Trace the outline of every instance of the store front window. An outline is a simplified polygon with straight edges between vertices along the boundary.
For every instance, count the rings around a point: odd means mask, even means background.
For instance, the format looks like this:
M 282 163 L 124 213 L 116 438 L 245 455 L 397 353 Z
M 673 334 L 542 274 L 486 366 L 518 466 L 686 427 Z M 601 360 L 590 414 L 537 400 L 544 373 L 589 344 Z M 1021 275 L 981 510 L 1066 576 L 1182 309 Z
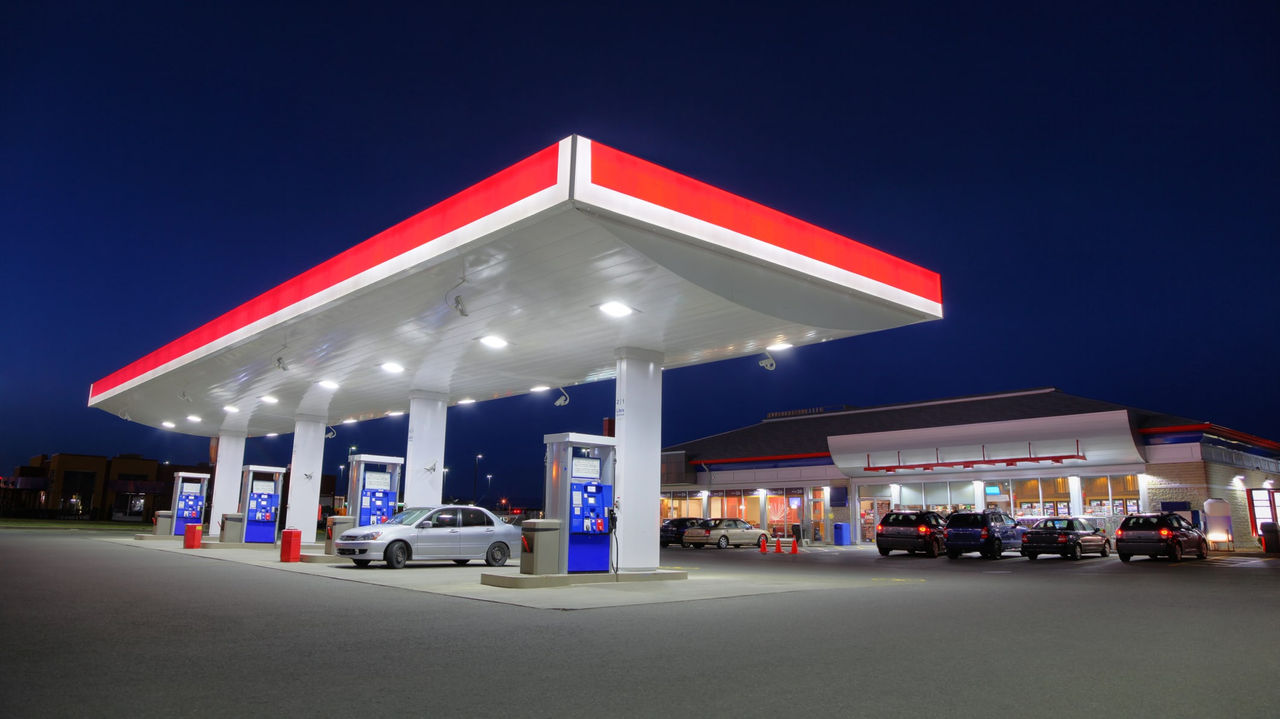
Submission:
M 826 519 L 826 497 L 823 488 L 812 488 L 811 493 L 810 515 L 812 519 L 811 532 L 811 539 L 815 542 L 825 542 L 830 535 Z
M 661 498 L 661 517 L 665 519 L 684 517 L 702 517 L 703 498 L 700 491 L 678 492 L 662 493 Z

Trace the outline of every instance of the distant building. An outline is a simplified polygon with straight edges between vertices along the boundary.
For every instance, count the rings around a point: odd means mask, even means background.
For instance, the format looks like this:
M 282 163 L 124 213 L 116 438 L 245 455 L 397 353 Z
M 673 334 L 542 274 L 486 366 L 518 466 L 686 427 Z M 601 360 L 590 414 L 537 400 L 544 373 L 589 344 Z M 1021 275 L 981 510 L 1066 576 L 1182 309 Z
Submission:
M 946 513 L 963 509 L 997 508 L 1021 518 L 1068 515 L 1089 517 L 1110 532 L 1127 512 L 1170 510 L 1200 513 L 1207 498 L 1222 498 L 1230 504 L 1236 546 L 1255 548 L 1259 523 L 1276 519 L 1280 493 L 1280 443 L 1210 423 L 1084 398 L 1047 388 L 868 408 L 828 407 L 770 414 L 762 423 L 667 448 L 663 456 L 662 516 L 734 516 L 768 528 L 775 534 L 809 533 L 814 539 L 829 540 L 835 523 L 849 523 L 853 541 L 873 541 L 876 521 L 891 509 L 929 509 Z
M 151 522 L 155 511 L 168 509 L 172 500 L 173 474 L 179 471 L 206 473 L 211 471 L 207 464 L 192 466 L 169 465 L 133 454 L 120 455 L 110 459 L 99 456 L 60 453 L 32 457 L 26 465 L 15 468 L 13 475 L 0 483 L 0 515 L 18 517 Z

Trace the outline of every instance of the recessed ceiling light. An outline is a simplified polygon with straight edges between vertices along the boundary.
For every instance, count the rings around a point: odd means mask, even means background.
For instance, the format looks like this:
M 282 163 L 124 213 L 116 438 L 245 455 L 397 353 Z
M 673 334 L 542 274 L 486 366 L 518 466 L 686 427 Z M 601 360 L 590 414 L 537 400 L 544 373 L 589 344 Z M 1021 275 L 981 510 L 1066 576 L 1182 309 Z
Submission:
M 162 421 L 162 425 L 166 428 L 174 428 L 176 427 L 175 423 L 165 420 L 167 421 Z
M 271 404 L 276 404 L 280 401 L 276 397 L 269 395 L 265 395 L 260 398 L 264 403 Z
M 599 310 L 612 317 L 619 318 L 631 315 L 634 309 L 620 302 L 614 301 L 608 301 L 599 306 Z
M 395 362 L 389 361 L 382 364 L 381 368 L 388 373 L 395 374 L 403 373 L 405 369 L 404 366 Z
M 185 418 L 190 422 L 197 423 L 201 422 L 201 417 L 194 415 L 189 415 Z
M 238 407 L 232 405 L 228 405 L 223 407 L 224 411 L 230 413 L 237 413 L 240 411 Z
M 543 392 L 547 391 L 551 388 L 546 385 L 538 385 L 531 388 L 530 389 L 531 392 Z
M 509 343 L 501 337 L 494 335 L 488 335 L 481 338 L 480 342 L 491 348 L 498 349 L 506 347 Z
M 357 420 L 354 418 L 347 418 L 343 420 L 342 421 L 343 424 L 351 424 L 356 422 Z
M 463 405 L 472 404 L 476 402 L 476 400 L 472 398 L 464 398 L 458 400 L 456 404 Z
M 277 437 L 279 433 L 274 432 L 270 432 L 265 435 L 265 436 L 270 438 Z
M 339 388 L 339 384 L 335 381 L 326 379 L 319 382 L 318 384 L 323 388 L 331 390 L 335 390 Z
M 771 352 L 776 351 L 780 351 L 789 349 L 793 347 L 793 345 L 789 343 L 785 342 L 779 342 L 770 345 L 766 347 L 766 350 Z
M 392 410 L 385 413 L 388 416 L 400 416 L 406 413 L 401 410 Z

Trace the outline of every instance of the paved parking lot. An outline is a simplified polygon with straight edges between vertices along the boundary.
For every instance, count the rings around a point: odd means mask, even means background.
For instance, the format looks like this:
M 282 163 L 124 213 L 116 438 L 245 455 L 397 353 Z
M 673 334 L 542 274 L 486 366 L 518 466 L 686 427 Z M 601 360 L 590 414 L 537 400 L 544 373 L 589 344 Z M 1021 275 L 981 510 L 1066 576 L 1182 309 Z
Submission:
M 797 556 L 673 548 L 661 551 L 662 566 L 689 570 L 689 581 L 511 591 L 478 585 L 482 566 L 427 565 L 400 570 L 278 563 L 270 550 L 183 550 L 82 532 L 0 530 L 0 638 L 0 717 L 215 715 L 257 716 L 412 715 L 559 717 L 577 715 L 644 717 L 690 711 L 712 716 L 870 715 L 879 718 L 981 710 L 1004 717 L 1068 710 L 1089 716 L 1274 717 L 1274 669 L 1280 650 L 1280 560 L 1219 554 L 1207 561 L 1029 560 L 931 559 L 895 554 L 885 559 L 867 548 L 817 548 Z

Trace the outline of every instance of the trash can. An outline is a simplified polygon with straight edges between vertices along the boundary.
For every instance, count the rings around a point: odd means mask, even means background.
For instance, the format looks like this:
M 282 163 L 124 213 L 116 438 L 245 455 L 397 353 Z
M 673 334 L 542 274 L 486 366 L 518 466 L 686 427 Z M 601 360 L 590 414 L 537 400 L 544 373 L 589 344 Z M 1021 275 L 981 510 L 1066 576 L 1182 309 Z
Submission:
M 286 529 L 282 532 L 281 541 L 281 562 L 300 562 L 301 529 Z
M 219 537 L 219 541 L 223 543 L 243 543 L 244 535 L 244 519 L 245 515 L 242 513 L 227 513 L 222 515 L 222 524 Z
M 155 520 L 154 532 L 155 536 L 173 536 L 173 515 L 172 511 L 157 511 L 154 516 Z
M 184 549 L 197 549 L 201 548 L 202 529 L 202 525 L 196 524 L 188 524 L 184 526 L 184 534 L 183 545 Z
M 1259 527 L 1261 532 L 1260 537 L 1262 541 L 1264 552 L 1270 554 L 1280 554 L 1280 524 L 1273 522 L 1262 522 Z
M 520 573 L 536 575 L 553 574 L 559 573 L 559 556 L 561 520 L 541 519 L 539 520 L 526 520 L 521 524 L 522 533 L 520 563 Z
M 356 518 L 348 516 L 335 515 L 327 518 L 326 522 L 325 545 L 325 555 L 336 555 L 336 549 L 334 545 L 334 540 L 341 536 L 344 531 L 354 527 Z
M 833 528 L 834 537 L 833 538 L 833 543 L 838 546 L 847 546 L 851 544 L 851 525 L 848 523 L 834 523 Z

